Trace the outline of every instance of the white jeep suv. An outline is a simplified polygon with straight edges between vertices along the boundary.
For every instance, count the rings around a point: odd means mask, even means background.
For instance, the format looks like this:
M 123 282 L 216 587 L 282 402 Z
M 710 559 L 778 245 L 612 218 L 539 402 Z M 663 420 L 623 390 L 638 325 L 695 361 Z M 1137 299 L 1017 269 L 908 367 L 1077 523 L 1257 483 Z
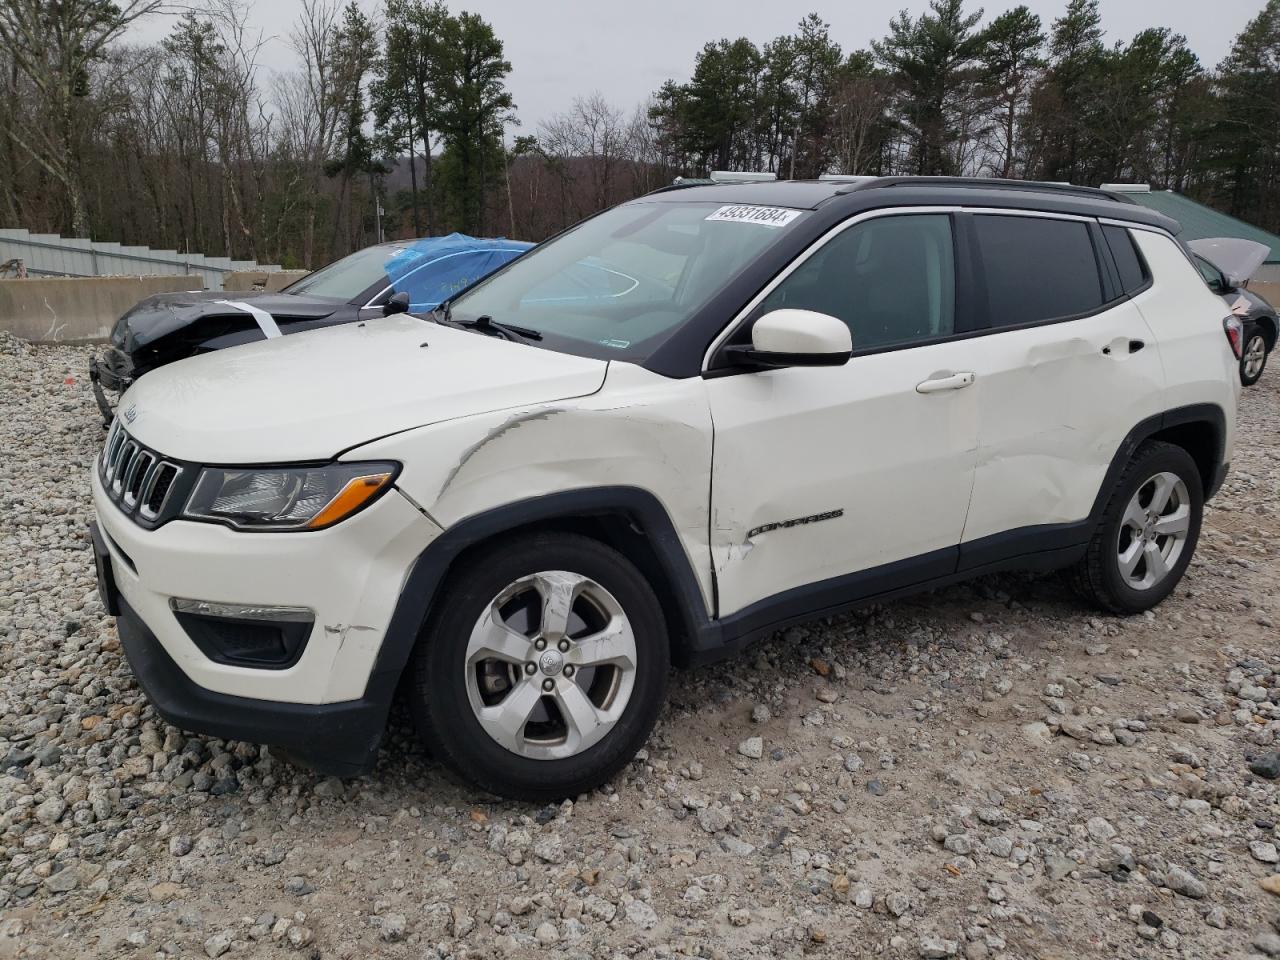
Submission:
M 428 316 L 393 315 L 198 356 L 154 371 L 131 387 L 93 473 L 95 551 L 103 596 L 135 674 L 162 716 L 182 729 L 270 744 L 302 764 L 349 776 L 372 768 L 394 693 L 403 689 L 428 749 L 479 787 L 538 801 L 585 792 L 615 774 L 644 742 L 662 706 L 669 666 L 718 658 L 784 624 L 1004 568 L 1070 568 L 1085 597 L 1109 612 L 1134 614 L 1160 602 L 1182 578 L 1196 545 L 1204 500 L 1220 486 L 1233 451 L 1240 328 L 1202 281 L 1168 219 L 1098 191 L 1027 183 L 903 178 L 672 187 L 611 209 L 542 244 Z

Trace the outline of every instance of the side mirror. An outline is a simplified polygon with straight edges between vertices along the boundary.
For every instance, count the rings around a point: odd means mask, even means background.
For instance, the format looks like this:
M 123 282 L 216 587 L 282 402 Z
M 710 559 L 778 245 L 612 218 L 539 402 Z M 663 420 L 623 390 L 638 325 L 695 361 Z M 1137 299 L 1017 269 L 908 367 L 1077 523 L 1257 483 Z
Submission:
M 1228 290 L 1224 292 L 1229 292 L 1247 287 L 1248 278 L 1242 279 L 1236 275 L 1226 274 L 1225 281 L 1228 286 Z
M 411 303 L 409 294 L 404 291 L 400 291 L 393 294 L 386 302 L 383 306 L 383 311 L 384 315 L 389 315 L 408 312 Z
M 758 368 L 780 368 L 800 366 L 840 366 L 847 362 L 852 352 L 852 340 L 848 326 L 839 319 L 824 313 L 799 309 L 777 309 L 757 318 L 751 329 L 752 345 L 731 346 L 724 351 L 735 364 Z

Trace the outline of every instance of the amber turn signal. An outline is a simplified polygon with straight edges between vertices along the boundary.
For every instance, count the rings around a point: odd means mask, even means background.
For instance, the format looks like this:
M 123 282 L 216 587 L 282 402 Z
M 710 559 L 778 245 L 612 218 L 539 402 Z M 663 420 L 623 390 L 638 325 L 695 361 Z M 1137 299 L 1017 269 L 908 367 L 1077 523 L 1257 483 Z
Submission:
M 306 524 L 306 529 L 320 529 L 341 521 L 358 510 L 373 498 L 385 486 L 392 480 L 391 472 L 352 478 L 315 517 Z

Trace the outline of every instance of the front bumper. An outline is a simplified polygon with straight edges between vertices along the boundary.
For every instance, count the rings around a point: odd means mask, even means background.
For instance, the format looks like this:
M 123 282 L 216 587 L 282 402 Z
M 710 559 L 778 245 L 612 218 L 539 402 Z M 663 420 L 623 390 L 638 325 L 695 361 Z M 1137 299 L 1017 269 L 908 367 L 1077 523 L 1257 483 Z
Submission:
M 343 777 L 359 776 L 373 769 L 390 703 L 378 697 L 334 704 L 281 703 L 227 695 L 200 687 L 184 673 L 136 612 L 121 597 L 117 625 L 121 643 L 135 677 L 158 714 L 168 722 L 184 730 L 222 738 L 271 745 L 290 760 L 325 774 Z
M 95 468 L 92 483 L 99 530 L 94 531 L 106 607 L 117 611 L 121 640 L 136 676 L 161 716 L 186 730 L 280 746 L 300 763 L 346 774 L 371 764 L 390 701 L 388 683 L 374 683 L 375 662 L 406 577 L 418 554 L 441 531 L 395 489 L 358 515 L 329 529 L 305 533 L 244 533 L 215 524 L 175 520 L 149 530 L 133 522 L 106 497 Z M 169 607 L 171 597 L 223 603 L 306 607 L 316 612 L 314 625 L 298 660 L 284 668 L 265 669 L 215 662 L 196 644 Z

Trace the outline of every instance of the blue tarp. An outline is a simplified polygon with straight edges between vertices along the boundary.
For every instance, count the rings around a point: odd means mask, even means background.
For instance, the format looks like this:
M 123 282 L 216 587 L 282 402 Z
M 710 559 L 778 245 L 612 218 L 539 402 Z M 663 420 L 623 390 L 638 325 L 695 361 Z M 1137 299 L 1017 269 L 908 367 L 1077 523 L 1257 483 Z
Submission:
M 455 233 L 446 236 L 422 239 L 404 244 L 384 265 L 388 277 L 395 292 L 407 292 L 410 296 L 412 312 L 428 311 L 521 254 L 531 247 L 532 243 L 500 239 L 479 239 Z

